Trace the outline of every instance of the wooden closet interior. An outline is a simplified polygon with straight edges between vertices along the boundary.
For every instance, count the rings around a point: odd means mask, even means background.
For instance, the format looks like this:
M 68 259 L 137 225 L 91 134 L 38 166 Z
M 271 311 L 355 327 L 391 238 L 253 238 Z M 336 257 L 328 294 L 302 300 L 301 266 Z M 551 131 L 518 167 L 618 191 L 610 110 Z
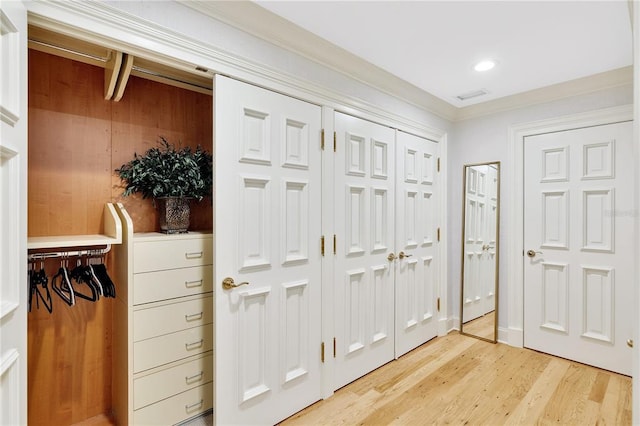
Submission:
M 103 214 L 105 203 L 122 203 L 131 216 L 136 232 L 157 231 L 157 214 L 151 200 L 136 196 L 122 197 L 123 188 L 115 169 L 150 148 L 156 146 L 160 135 L 177 144 L 212 150 L 213 131 L 212 78 L 199 70 L 187 71 L 62 35 L 37 27 L 29 27 L 28 120 L 28 237 L 66 235 L 100 234 L 104 226 Z M 33 308 L 28 315 L 28 421 L 30 425 L 68 425 L 101 418 L 108 421 L 112 405 L 112 356 L 114 299 L 102 298 L 95 302 L 81 300 L 71 307 L 53 294 L 53 311 Z M 213 223 L 212 199 L 192 203 L 191 230 L 211 230 Z M 49 276 L 61 265 L 59 259 L 47 259 L 44 266 Z M 114 256 L 107 256 L 106 263 L 110 275 L 114 276 Z

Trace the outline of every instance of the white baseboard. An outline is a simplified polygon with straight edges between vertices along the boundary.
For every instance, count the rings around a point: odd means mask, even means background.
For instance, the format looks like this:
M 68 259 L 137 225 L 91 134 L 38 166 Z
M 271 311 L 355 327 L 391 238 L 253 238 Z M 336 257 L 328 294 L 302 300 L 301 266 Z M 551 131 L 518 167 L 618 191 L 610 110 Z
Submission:
M 438 325 L 438 336 L 444 336 L 448 334 L 452 329 L 453 320 L 450 318 L 443 318 L 439 320 Z
M 502 327 L 498 327 L 498 333 L 497 340 L 499 343 L 510 344 L 509 341 L 509 332 L 508 328 Z
M 519 328 L 509 328 L 504 330 L 507 335 L 505 342 L 511 346 L 518 347 L 523 347 L 523 330 Z

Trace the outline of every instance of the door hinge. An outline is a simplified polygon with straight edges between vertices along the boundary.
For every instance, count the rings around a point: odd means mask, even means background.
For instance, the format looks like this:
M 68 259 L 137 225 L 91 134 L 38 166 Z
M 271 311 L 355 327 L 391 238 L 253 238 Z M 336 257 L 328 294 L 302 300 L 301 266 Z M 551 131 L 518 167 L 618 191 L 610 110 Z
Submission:
M 321 255 L 324 256 L 325 256 L 325 238 L 323 235 L 321 238 Z
M 437 301 L 437 311 L 440 312 L 440 299 L 438 296 Z
M 333 341 L 333 357 L 336 358 L 336 339 L 334 336 Z
M 325 130 L 323 129 L 321 129 L 321 150 L 324 150 L 325 148 Z
M 324 342 L 321 342 L 321 362 L 324 363 L 325 361 L 325 346 Z
M 333 254 L 336 255 L 337 253 L 337 238 L 335 233 L 333 236 Z
M 438 227 L 437 230 L 437 241 L 440 242 L 441 238 L 441 234 L 440 227 Z
M 333 149 L 334 153 L 337 152 L 337 134 L 334 130 L 333 139 Z
M 440 163 L 440 157 L 438 157 L 437 160 L 437 170 L 439 173 L 441 168 Z

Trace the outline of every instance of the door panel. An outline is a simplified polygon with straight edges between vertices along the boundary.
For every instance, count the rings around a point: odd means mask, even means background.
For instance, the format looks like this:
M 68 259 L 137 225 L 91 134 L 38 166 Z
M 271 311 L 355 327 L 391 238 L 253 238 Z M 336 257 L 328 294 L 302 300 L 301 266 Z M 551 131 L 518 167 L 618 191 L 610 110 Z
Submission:
M 338 237 L 335 268 L 335 316 L 336 350 L 334 387 L 339 388 L 394 358 L 394 262 L 387 261 L 387 256 L 394 248 L 394 148 L 394 131 L 390 128 L 336 112 L 335 117 L 336 143 L 337 141 L 335 188 L 336 233 Z
M 321 398 L 321 361 L 320 357 L 321 329 L 321 291 L 320 222 L 321 174 L 320 138 L 321 112 L 320 107 L 220 76 L 215 76 L 215 118 L 214 119 L 216 165 L 215 182 L 216 206 L 215 227 L 216 357 L 216 423 L 221 424 L 274 424 Z M 229 276 L 238 287 L 224 289 L 221 284 Z
M 629 176 L 633 176 L 632 123 L 627 122 L 528 137 L 525 141 L 525 236 L 525 251 L 532 250 L 531 256 L 525 256 L 525 346 L 624 374 L 631 374 L 631 351 L 625 343 L 632 337 L 631 317 L 632 309 L 633 247 L 634 224 L 633 220 L 634 202 L 633 186 Z
M 435 281 L 437 274 L 438 256 L 436 247 L 438 218 L 437 209 L 439 198 L 436 165 L 439 149 L 437 143 L 415 136 L 401 132 L 396 132 L 397 163 L 396 170 L 399 177 L 396 182 L 396 217 L 403 220 L 396 220 L 396 249 L 407 257 L 396 259 L 395 293 L 396 303 L 395 356 L 398 357 L 436 336 L 437 332 L 437 301 Z
M 27 14 L 21 1 L 1 1 L 0 6 L 0 60 L 2 67 L 0 74 L 0 207 L 0 292 L 0 425 L 16 425 L 27 424 L 27 280 L 26 274 L 27 262 L 26 196 L 27 192 L 26 176 L 27 164 Z

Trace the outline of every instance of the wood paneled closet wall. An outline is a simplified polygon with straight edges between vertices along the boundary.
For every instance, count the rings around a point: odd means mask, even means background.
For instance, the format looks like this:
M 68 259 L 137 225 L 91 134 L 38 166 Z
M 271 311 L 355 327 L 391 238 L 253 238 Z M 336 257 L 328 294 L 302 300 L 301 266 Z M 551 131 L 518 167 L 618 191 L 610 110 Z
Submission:
M 194 147 L 198 144 L 212 151 L 212 96 L 131 76 L 121 102 L 104 100 L 104 72 L 102 68 L 34 50 L 29 50 L 29 83 L 28 236 L 95 234 L 102 232 L 102 211 L 106 202 L 122 202 L 132 217 L 137 233 L 157 230 L 157 216 L 151 201 L 136 196 L 123 198 L 119 179 L 113 170 L 133 157 L 134 152 L 142 153 L 156 144 L 159 136 Z M 113 299 L 103 298 L 96 302 L 81 300 L 69 307 L 53 294 L 53 313 L 33 308 L 28 315 L 28 421 L 30 425 L 69 425 L 97 416 L 108 415 L 111 409 L 113 317 Z M 192 204 L 191 230 L 208 230 L 212 228 L 212 200 Z M 59 266 L 59 258 L 46 261 L 47 273 L 52 276 Z M 116 266 L 111 258 L 106 260 L 112 276 Z

